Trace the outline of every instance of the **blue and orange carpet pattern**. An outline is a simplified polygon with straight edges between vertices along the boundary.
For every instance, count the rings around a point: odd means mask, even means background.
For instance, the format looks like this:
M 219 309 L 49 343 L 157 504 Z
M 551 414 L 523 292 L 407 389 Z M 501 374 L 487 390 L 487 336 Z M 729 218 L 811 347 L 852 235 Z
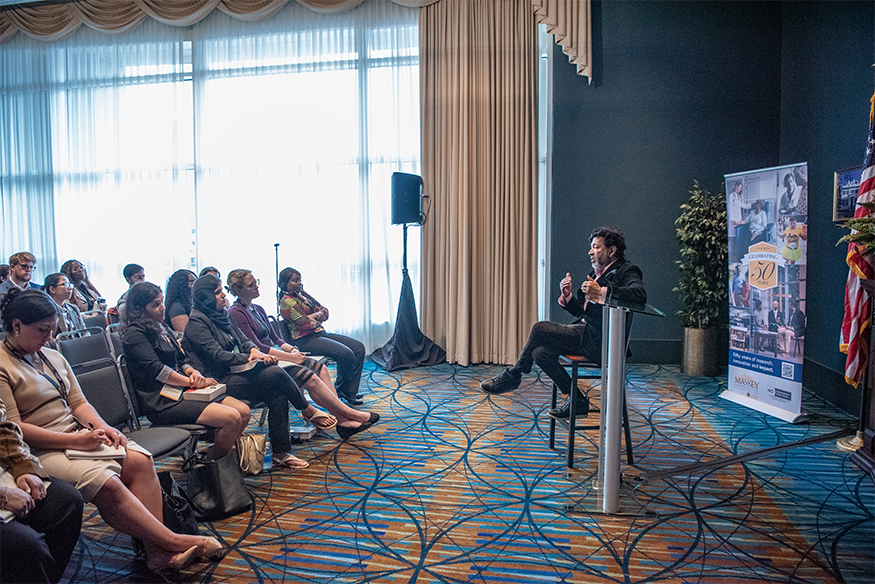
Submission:
M 257 502 L 252 512 L 200 526 L 228 546 L 230 552 L 221 562 L 196 564 L 178 576 L 184 582 L 421 583 L 615 583 L 676 582 L 709 584 L 750 582 L 871 583 L 875 580 L 875 488 L 831 440 L 717 468 L 703 466 L 714 460 L 827 434 L 853 424 L 849 417 L 811 394 L 803 396 L 807 423 L 791 425 L 719 398 L 721 379 L 690 378 L 671 367 L 630 365 L 627 394 L 636 466 L 624 469 L 623 516 L 595 513 L 591 485 L 596 473 L 597 431 L 578 434 L 574 471 L 566 468 L 563 429 L 555 451 L 548 447 L 550 389 L 545 375 L 529 374 L 516 392 L 490 397 L 477 390 L 480 381 L 501 371 L 497 367 L 444 365 L 388 374 L 368 362 L 364 381 L 365 409 L 382 413 L 380 424 L 344 443 L 331 431 L 297 447 L 297 455 L 311 462 L 303 471 L 276 470 L 246 479 Z M 106 527 L 90 504 L 80 543 L 64 577 L 66 582 L 151 582 L 157 579 L 134 560 L 129 538 Z M 641 482 L 637 476 L 693 464 L 686 473 Z M 160 461 L 158 467 L 178 472 L 179 458 Z M 252 416 L 251 432 L 266 432 Z M 590 390 L 595 403 L 599 392 L 597 384 Z

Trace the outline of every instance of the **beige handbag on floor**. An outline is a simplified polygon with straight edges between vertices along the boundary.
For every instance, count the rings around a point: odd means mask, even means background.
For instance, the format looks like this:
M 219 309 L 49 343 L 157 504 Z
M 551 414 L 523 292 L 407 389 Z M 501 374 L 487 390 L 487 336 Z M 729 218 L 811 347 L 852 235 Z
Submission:
M 267 437 L 263 434 L 254 434 L 244 433 L 236 442 L 235 446 L 241 470 L 246 475 L 256 475 L 264 470 L 264 460 L 266 452 L 266 447 Z

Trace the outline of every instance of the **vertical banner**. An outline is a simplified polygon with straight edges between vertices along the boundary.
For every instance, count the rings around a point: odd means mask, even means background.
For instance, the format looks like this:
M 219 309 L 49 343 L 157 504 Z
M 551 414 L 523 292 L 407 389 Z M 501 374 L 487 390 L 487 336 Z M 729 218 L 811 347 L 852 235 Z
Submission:
M 730 313 L 729 373 L 728 386 L 722 397 L 789 422 L 795 421 L 801 414 L 802 362 L 804 351 L 807 266 L 807 163 L 725 175 L 728 209 Z

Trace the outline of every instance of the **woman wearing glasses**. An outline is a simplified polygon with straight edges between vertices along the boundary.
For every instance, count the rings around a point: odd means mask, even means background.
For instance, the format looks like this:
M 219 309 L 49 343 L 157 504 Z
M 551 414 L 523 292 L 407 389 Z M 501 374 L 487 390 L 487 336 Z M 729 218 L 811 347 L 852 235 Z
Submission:
M 64 274 L 56 273 L 48 275 L 44 282 L 43 289 L 60 308 L 60 315 L 57 326 L 52 336 L 54 339 L 61 333 L 81 330 L 87 328 L 77 305 L 71 301 L 74 291 L 73 285 Z
M 69 364 L 61 354 L 44 346 L 57 324 L 58 306 L 44 292 L 37 290 L 11 290 L 0 304 L 0 314 L 7 336 L 0 345 L 0 400 L 7 409 L 8 419 L 20 427 L 25 441 L 48 474 L 73 484 L 86 502 L 94 503 L 105 522 L 120 532 L 141 538 L 145 544 L 148 568 L 158 573 L 175 572 L 201 557 L 219 559 L 223 547 L 213 538 L 175 533 L 164 527 L 161 490 L 150 453 L 127 440 L 124 434 L 104 421 L 85 397 Z M 123 458 L 68 458 L 66 450 L 96 451 L 104 446 L 122 448 L 125 454 Z

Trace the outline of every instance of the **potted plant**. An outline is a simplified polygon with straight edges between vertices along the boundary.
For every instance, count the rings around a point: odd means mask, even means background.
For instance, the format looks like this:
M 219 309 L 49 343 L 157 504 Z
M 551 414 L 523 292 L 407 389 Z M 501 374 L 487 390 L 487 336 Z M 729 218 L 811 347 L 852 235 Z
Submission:
M 875 252 L 875 202 L 860 202 L 858 204 L 866 209 L 869 214 L 862 217 L 856 217 L 848 220 L 841 226 L 852 231 L 845 235 L 837 241 L 837 245 L 847 242 L 857 244 L 857 249 L 861 255 L 867 255 Z
M 680 294 L 684 309 L 679 311 L 684 329 L 684 351 L 682 365 L 682 372 L 696 376 L 713 376 L 719 373 L 724 362 L 721 352 L 722 340 L 721 336 L 728 317 L 728 281 L 727 277 L 728 237 L 725 185 L 719 195 L 712 195 L 695 180 L 690 199 L 681 206 L 682 213 L 675 222 L 680 253 L 678 286 L 673 290 Z

